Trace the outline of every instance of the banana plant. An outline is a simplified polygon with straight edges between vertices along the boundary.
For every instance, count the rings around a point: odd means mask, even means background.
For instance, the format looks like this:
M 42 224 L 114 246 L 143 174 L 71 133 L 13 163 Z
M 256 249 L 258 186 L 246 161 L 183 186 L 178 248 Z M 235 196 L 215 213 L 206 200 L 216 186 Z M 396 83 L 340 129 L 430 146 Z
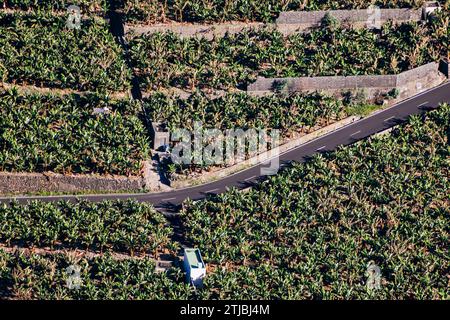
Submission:
M 287 272 L 300 282 L 291 282 L 281 291 L 285 294 L 291 290 L 304 298 L 371 297 L 364 284 L 367 265 L 372 260 L 383 270 L 383 286 L 377 294 L 387 298 L 441 298 L 447 287 L 445 265 L 447 245 L 445 233 L 448 217 L 448 194 L 450 187 L 448 176 L 448 136 L 450 113 L 450 105 L 445 104 L 425 117 L 415 116 L 388 135 L 342 148 L 334 152 L 315 156 L 310 161 L 293 166 L 244 193 L 235 190 L 198 202 L 185 203 L 181 214 L 188 240 L 201 249 L 204 259 L 211 264 L 227 266 L 226 278 L 217 273 L 207 280 L 205 295 L 216 296 L 214 288 L 233 282 L 237 288 L 246 287 L 248 279 L 241 272 L 257 273 L 256 280 L 262 283 L 267 273 L 260 270 L 264 265 L 272 271 Z M 263 292 L 257 291 L 256 295 L 270 294 L 274 296 L 278 293 L 267 289 Z M 246 297 L 246 289 L 236 289 L 240 297 Z M 282 281 L 283 276 L 279 275 L 272 281 Z
M 143 161 L 149 158 L 149 150 L 148 133 L 140 119 L 140 111 L 123 101 L 117 101 L 94 95 L 79 97 L 72 95 L 59 96 L 55 95 L 20 94 L 16 91 L 0 91 L 0 170 L 14 172 L 38 172 L 51 171 L 61 173 L 103 173 L 129 175 L 136 175 L 140 174 Z M 112 112 L 104 115 L 93 114 L 93 108 L 106 103 L 110 105 Z
M 411 23 L 395 24 L 391 22 L 384 25 L 381 35 L 372 30 L 341 28 L 335 30 L 317 29 L 305 34 L 295 34 L 285 37 L 277 31 L 272 29 L 254 30 L 245 30 L 240 33 L 207 40 L 203 38 L 181 38 L 169 32 L 138 36 L 130 40 L 132 67 L 138 71 L 142 89 L 148 91 L 174 87 L 190 91 L 201 90 L 228 90 L 238 87 L 244 87 L 255 80 L 258 76 L 269 77 L 287 77 L 347 75 L 384 74 L 404 71 L 435 60 L 437 56 L 447 54 L 447 41 L 443 41 L 441 33 L 436 31 L 445 19 L 433 19 L 424 24 Z M 397 59 L 395 71 L 391 66 L 393 59 Z

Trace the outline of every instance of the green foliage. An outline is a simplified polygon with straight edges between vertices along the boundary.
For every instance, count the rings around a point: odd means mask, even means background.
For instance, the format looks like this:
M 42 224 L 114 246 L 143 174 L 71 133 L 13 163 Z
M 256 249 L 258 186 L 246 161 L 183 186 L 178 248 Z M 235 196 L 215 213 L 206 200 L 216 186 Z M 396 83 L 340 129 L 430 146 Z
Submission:
M 186 99 L 160 93 L 153 94 L 143 100 L 144 107 L 149 118 L 161 122 L 167 122 L 170 129 L 181 128 L 193 130 L 193 121 L 201 121 L 205 127 L 212 127 L 222 129 L 243 128 L 241 129 L 263 128 L 280 129 L 286 134 L 293 131 L 314 126 L 323 120 L 327 121 L 340 119 L 345 116 L 343 103 L 335 98 L 317 93 L 305 94 L 298 93 L 289 95 L 276 94 L 259 97 L 249 95 L 245 93 L 229 93 L 221 97 L 212 99 L 200 92 L 196 92 Z
M 46 15 L 12 14 L 14 15 L 0 13 L 0 81 L 60 88 L 69 88 L 75 90 L 107 92 L 108 91 L 123 91 L 129 88 L 130 71 L 126 67 L 122 51 L 109 31 L 106 23 L 102 19 L 88 20 L 83 20 L 81 30 L 71 30 L 67 28 L 65 18 Z
M 143 160 L 147 159 L 149 152 L 149 146 L 146 129 L 137 115 L 138 110 L 134 104 L 124 101 L 116 101 L 95 96 L 80 97 L 73 95 L 62 96 L 40 95 L 22 95 L 13 90 L 0 92 L 0 171 L 27 172 L 38 172 L 51 171 L 59 173 L 80 173 L 139 174 Z M 110 107 L 110 114 L 93 114 L 93 107 Z
M 65 202 L 53 203 L 36 202 L 25 205 L 14 203 L 0 205 L 0 241 L 8 245 L 17 244 L 28 246 L 45 246 L 97 250 L 112 250 L 130 253 L 149 253 L 155 255 L 161 250 L 166 248 L 170 240 L 171 229 L 166 226 L 166 221 L 162 214 L 154 210 L 150 205 L 142 204 L 132 201 L 121 201 L 96 203 L 85 201 L 74 203 Z
M 321 26 L 325 28 L 327 28 L 333 31 L 339 28 L 340 27 L 340 23 L 339 22 L 331 13 L 327 12 L 321 22 Z
M 272 85 L 272 87 L 271 89 L 276 93 L 280 93 L 286 90 L 288 83 L 286 79 L 281 79 L 283 80 L 275 80 Z
M 366 116 L 380 108 L 378 105 L 370 104 L 364 103 L 366 104 L 351 104 L 346 107 L 346 113 L 349 115 L 355 115 Z
M 29 256 L 8 254 L 0 249 L 0 298 L 17 299 L 48 299 L 107 300 L 113 299 L 118 300 L 187 299 L 192 293 L 192 289 L 183 283 L 183 274 L 177 269 L 172 269 L 165 273 L 156 273 L 154 262 L 147 259 L 137 260 L 126 260 L 118 261 L 107 255 L 103 257 L 90 260 L 63 255 L 43 256 L 33 255 Z M 72 265 L 78 265 L 81 269 L 81 278 L 82 282 L 79 290 L 68 288 L 66 281 L 70 278 L 65 269 Z
M 389 23 L 384 26 L 381 34 L 367 29 L 316 29 L 306 34 L 298 33 L 285 37 L 276 30 L 269 29 L 244 31 L 233 35 L 228 34 L 223 37 L 211 40 L 194 38 L 182 38 L 170 33 L 159 33 L 135 37 L 130 41 L 132 65 L 138 72 L 142 89 L 155 90 L 160 88 L 175 87 L 191 90 L 198 89 L 229 89 L 237 87 L 243 87 L 256 80 L 257 76 L 270 77 L 283 77 L 392 74 L 410 69 L 438 59 L 440 55 L 447 55 L 448 40 L 443 42 L 442 27 L 437 26 L 445 20 L 433 21 L 426 25 L 415 23 L 396 25 Z
M 0 240 L 3 245 L 48 246 L 52 248 L 101 250 L 109 254 L 89 260 L 62 255 L 33 255 L 9 254 L 0 249 L 0 298 L 28 299 L 323 299 L 366 298 L 449 298 L 448 280 L 449 158 L 450 107 L 445 105 L 424 119 L 416 116 L 408 124 L 389 135 L 316 157 L 304 164 L 296 164 L 244 194 L 235 190 L 202 202 L 185 204 L 182 215 L 189 241 L 201 248 L 209 267 L 204 289 L 194 293 L 185 283 L 181 271 L 175 268 L 166 273 L 155 273 L 155 264 L 147 259 L 117 260 L 112 252 L 157 254 L 176 245 L 169 242 L 172 232 L 163 216 L 148 205 L 130 201 L 125 202 L 33 203 L 22 206 L 16 203 L 0 206 Z M 137 37 L 131 41 L 133 65 L 147 90 L 173 86 L 185 89 L 227 89 L 244 86 L 259 76 L 276 77 L 397 73 L 437 59 L 448 52 L 448 10 L 443 10 L 424 25 L 412 23 L 395 26 L 387 23 L 380 33 L 334 27 L 286 37 L 272 30 L 245 32 L 210 41 L 203 39 L 181 39 L 171 33 Z M 141 121 L 139 105 L 98 96 L 23 96 L 13 90 L 0 93 L 0 171 L 120 174 L 138 174 L 149 152 L 145 129 Z M 66 30 L 64 16 L 54 17 L 48 11 L 63 11 L 68 4 L 79 4 L 84 12 L 92 13 L 107 10 L 109 1 L 3 0 L 4 7 L 37 11 L 38 15 L 0 13 L 0 81 L 51 87 L 105 92 L 129 90 L 130 73 L 119 48 L 102 19 L 83 20 L 82 30 Z M 144 106 L 151 119 L 168 122 L 169 126 L 191 128 L 193 119 L 218 128 L 279 128 L 285 134 L 349 114 L 365 114 L 375 107 L 358 103 L 346 104 L 318 94 L 257 97 L 231 93 L 215 100 L 197 92 L 187 100 L 157 93 L 144 100 Z M 271 21 L 283 10 L 361 8 L 373 2 L 389 7 L 420 5 L 414 1 L 263 1 L 124 0 L 124 10 L 130 21 L 159 22 L 169 20 L 197 22 L 240 21 Z M 371 294 L 365 289 L 366 269 L 369 260 L 382 267 L 382 290 Z M 83 283 L 79 291 L 66 288 L 66 267 L 80 264 Z M 111 111 L 108 115 L 94 115 L 92 109 L 107 106 Z
M 398 97 L 400 93 L 399 89 L 397 88 L 395 88 L 391 90 L 387 93 L 388 98 L 393 99 L 399 98 Z
M 25 299 L 353 299 L 379 298 L 413 299 L 449 298 L 447 282 L 448 238 L 446 231 L 449 211 L 448 198 L 450 187 L 448 172 L 449 160 L 448 135 L 450 123 L 450 105 L 444 105 L 424 118 L 413 116 L 408 124 L 388 135 L 341 149 L 336 152 L 316 157 L 309 162 L 295 165 L 245 193 L 234 190 L 217 197 L 212 197 L 203 202 L 186 203 L 182 215 L 188 240 L 200 248 L 209 268 L 204 288 L 195 292 L 185 284 L 181 271 L 175 268 L 166 273 L 156 273 L 153 262 L 146 259 L 117 260 L 108 255 L 90 260 L 60 255 L 30 256 L 8 254 L 0 249 L 0 294 L 2 298 Z M 13 203 L 14 212 L 7 213 L 5 206 L 0 211 L 3 216 L 15 215 L 14 221 L 8 219 L 0 222 L 18 230 L 27 223 L 32 229 L 46 222 L 46 230 L 53 231 L 60 220 L 60 236 L 69 229 L 62 221 L 70 225 L 77 220 L 83 227 L 92 224 L 109 226 L 103 233 L 130 228 L 137 231 L 134 215 L 127 208 L 140 212 L 149 212 L 157 221 L 152 223 L 151 230 L 161 229 L 162 218 L 156 218 L 150 207 L 132 202 L 93 204 L 85 202 L 77 205 L 35 203 L 22 207 Z M 381 290 L 368 292 L 365 285 L 367 265 L 371 260 L 380 266 L 382 274 Z M 66 268 L 71 265 L 80 265 L 82 284 L 80 290 L 68 290 Z M 130 216 L 126 223 L 109 228 L 116 217 L 122 221 Z M 22 213 L 22 221 L 16 217 L 19 209 Z M 137 214 L 138 225 L 143 223 Z M 56 213 L 45 216 L 50 210 Z
M 450 105 L 444 105 L 424 118 L 413 116 L 408 124 L 395 130 L 390 134 L 359 143 L 328 154 L 315 156 L 312 160 L 302 164 L 296 164 L 245 193 L 234 190 L 202 202 L 187 203 L 182 213 L 187 239 L 202 250 L 202 255 L 207 263 L 219 265 L 227 269 L 207 280 L 209 288 L 219 286 L 225 290 L 215 290 L 211 297 L 244 298 L 251 294 L 253 298 L 268 298 L 281 297 L 338 299 L 361 298 L 421 299 L 430 298 L 448 299 L 447 267 L 449 258 L 448 249 L 448 228 L 450 183 L 448 170 L 450 155 L 449 143 Z M 381 267 L 382 275 L 382 289 L 373 294 L 366 291 L 366 267 L 371 260 Z M 262 283 L 264 279 L 272 279 L 267 283 Z
M 331 97 L 317 93 L 305 94 L 298 93 L 289 95 L 285 94 L 268 95 L 261 97 L 252 96 L 244 93 L 230 93 L 218 98 L 212 99 L 200 92 L 196 92 L 187 99 L 161 93 L 153 94 L 143 100 L 143 105 L 149 118 L 155 121 L 167 123 L 171 131 L 180 128 L 194 130 L 194 121 L 201 121 L 204 128 L 217 128 L 224 131 L 228 129 L 279 129 L 283 139 L 295 132 L 308 133 L 331 122 L 344 118 L 347 114 L 347 107 L 341 101 Z M 186 165 L 178 164 L 165 160 L 162 165 L 168 173 L 170 178 L 175 178 L 175 173 L 185 175 L 211 167 L 207 162 Z
M 306 283 L 302 283 L 302 279 L 298 279 L 297 275 L 289 270 L 281 268 L 274 268 L 270 265 L 257 263 L 253 268 L 243 266 L 234 268 L 228 271 L 226 267 L 218 267 L 214 272 L 210 272 L 205 279 L 203 290 L 198 291 L 199 299 L 241 300 L 276 300 L 280 299 L 291 300 L 298 300 L 313 297 L 308 293 Z
M 109 7 L 109 0 L 3 0 L 3 6 L 10 9 L 31 10 L 37 10 L 41 12 L 52 11 L 65 11 L 71 5 L 75 5 L 80 7 L 82 13 L 88 12 L 92 12 L 107 11 Z
M 298 0 L 235 0 L 231 1 L 221 0 L 175 0 L 171 1 L 159 0 L 126 0 L 124 3 L 124 11 L 129 21 L 134 22 L 143 22 L 147 23 L 164 22 L 167 20 L 173 20 L 183 22 L 220 22 L 236 20 L 237 21 L 255 21 L 272 22 L 282 11 L 299 10 L 357 9 L 366 8 L 373 3 L 384 8 L 414 7 L 418 8 L 425 2 L 422 0 L 373 0 L 369 1 L 361 0 L 314 0 L 310 1 Z

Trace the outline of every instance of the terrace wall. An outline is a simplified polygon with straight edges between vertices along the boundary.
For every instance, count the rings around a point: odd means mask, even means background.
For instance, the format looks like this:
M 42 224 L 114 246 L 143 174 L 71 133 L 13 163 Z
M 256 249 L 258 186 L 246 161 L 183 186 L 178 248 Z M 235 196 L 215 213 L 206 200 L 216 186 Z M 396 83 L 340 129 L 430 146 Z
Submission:
M 283 91 L 292 92 L 325 91 L 332 94 L 352 90 L 365 89 L 369 99 L 373 98 L 382 93 L 386 93 L 395 88 L 399 89 L 402 98 L 409 96 L 423 89 L 439 84 L 443 80 L 439 70 L 439 63 L 433 62 L 396 75 L 347 76 L 300 77 L 298 78 L 266 78 L 260 77 L 253 83 L 248 86 L 247 91 L 252 94 L 263 94 L 274 91 L 277 86 Z
M 93 191 L 135 191 L 144 189 L 145 185 L 144 179 L 139 177 L 82 175 L 65 175 L 50 173 L 10 173 L 0 172 L 0 194 L 6 194 L 46 192 L 70 192 Z
M 335 18 L 342 23 L 351 25 L 355 27 L 366 27 L 370 17 L 373 13 L 365 9 L 359 10 L 340 10 L 318 11 L 297 11 L 281 12 L 275 23 L 267 24 L 258 22 L 248 23 L 231 22 L 214 24 L 173 23 L 169 24 L 141 25 L 133 25 L 125 27 L 125 32 L 136 35 L 161 32 L 170 31 L 182 37 L 204 37 L 208 39 L 215 37 L 222 37 L 227 33 L 232 34 L 239 33 L 246 29 L 257 29 L 265 27 L 275 28 L 284 35 L 287 35 L 301 31 L 305 31 L 319 26 L 328 11 Z M 380 9 L 380 15 L 379 20 L 381 24 L 390 21 L 398 23 L 413 21 L 421 21 L 423 14 L 423 8 L 418 9 Z
M 331 14 L 336 20 L 342 23 L 348 23 L 360 26 L 365 26 L 374 16 L 374 11 L 366 9 L 359 9 L 355 10 L 339 10 L 317 11 L 297 11 L 281 12 L 279 17 L 276 21 L 276 24 L 280 25 L 291 24 L 295 24 L 304 28 L 310 28 L 319 26 L 327 13 Z M 400 22 L 415 21 L 420 21 L 422 18 L 422 9 L 380 9 L 379 22 L 384 23 L 390 21 Z
M 433 62 L 421 66 L 404 72 L 403 72 L 397 75 L 397 86 L 403 86 L 407 84 L 412 81 L 420 81 L 420 80 L 425 78 L 432 73 L 437 72 L 438 72 L 439 68 L 439 63 Z
M 203 25 L 205 24 L 190 24 L 180 23 L 164 24 L 129 26 L 125 26 L 125 32 L 133 36 L 137 36 L 143 34 L 149 34 L 170 31 L 176 34 L 182 38 L 197 37 L 202 37 L 210 40 L 216 37 L 222 37 L 226 34 L 235 34 L 247 29 L 259 29 L 264 27 L 265 23 L 241 23 L 220 23 Z M 268 26 L 276 27 L 275 25 L 269 24 Z

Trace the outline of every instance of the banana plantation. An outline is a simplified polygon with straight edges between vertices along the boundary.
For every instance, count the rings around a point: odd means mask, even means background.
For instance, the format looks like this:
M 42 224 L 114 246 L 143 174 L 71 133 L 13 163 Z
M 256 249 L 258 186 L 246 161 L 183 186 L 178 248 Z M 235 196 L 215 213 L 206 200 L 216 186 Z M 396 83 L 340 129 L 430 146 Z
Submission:
M 65 12 L 70 5 L 75 5 L 79 7 L 83 12 L 92 13 L 97 13 L 102 11 L 106 12 L 109 7 L 109 0 L 3 0 L 0 2 L 0 6 L 3 2 L 3 7 L 9 9 L 21 10 L 26 11 L 32 10 L 33 11 L 38 11 L 42 13 L 47 12 L 53 12 L 55 13 L 63 11 Z
M 321 127 L 328 125 L 351 115 L 358 114 L 357 110 L 372 107 L 362 102 L 346 103 L 336 98 L 319 93 L 303 94 L 299 93 L 287 95 L 282 93 L 262 97 L 252 96 L 242 93 L 230 93 L 218 98 L 210 98 L 202 92 L 198 91 L 185 100 L 177 96 L 157 93 L 143 99 L 143 107 L 148 118 L 157 121 L 167 123 L 170 131 L 182 128 L 193 131 L 195 122 L 200 121 L 205 128 L 217 128 L 221 130 L 226 130 L 230 128 L 238 128 L 243 130 L 271 128 L 280 130 L 281 139 L 287 139 L 295 134 L 308 134 Z M 188 165 L 174 163 L 170 161 L 165 161 L 161 164 L 168 173 L 171 179 L 177 179 L 181 177 L 188 177 L 195 172 L 200 172 L 220 166 L 205 163 L 201 164 L 192 163 Z
M 183 283 L 184 278 L 180 270 L 174 269 L 164 273 L 155 273 L 155 264 L 151 261 L 146 259 L 138 260 L 117 260 L 107 254 L 102 257 L 91 259 L 79 258 L 62 254 L 58 255 L 13 255 L 0 251 L 0 292 L 5 299 L 38 299 L 47 300 L 51 299 L 66 300 L 70 299 L 91 300 L 118 299 L 122 300 L 133 299 L 186 299 L 190 297 L 192 288 Z M 71 280 L 65 271 L 72 265 L 80 266 L 82 286 L 76 290 L 69 290 L 66 282 Z
M 297 298 L 332 299 L 371 298 L 366 291 L 363 275 L 368 263 L 373 260 L 383 270 L 383 291 L 377 293 L 377 298 L 404 299 L 448 299 L 449 293 L 446 276 L 446 262 L 449 258 L 447 235 L 450 185 L 449 158 L 450 105 L 446 104 L 424 118 L 415 115 L 405 126 L 394 130 L 391 134 L 365 141 L 329 154 L 316 156 L 309 163 L 297 164 L 244 193 L 234 190 L 202 202 L 186 203 L 182 213 L 188 239 L 201 249 L 204 257 L 211 265 L 217 266 L 217 272 L 204 283 L 212 292 L 205 293 L 216 298 Z M 219 284 L 230 290 L 213 291 Z
M 144 99 L 141 104 L 146 112 L 142 112 L 140 103 L 93 94 L 85 96 L 67 95 L 63 96 L 36 94 L 32 95 L 22 94 L 14 90 L 0 92 L 0 134 L 0 171 L 23 172 L 90 173 L 132 175 L 139 175 L 143 162 L 150 157 L 150 137 L 145 125 L 150 119 L 167 123 L 170 129 L 183 128 L 192 130 L 194 121 L 201 121 L 205 127 L 223 129 L 236 128 L 249 129 L 272 128 L 281 130 L 282 138 L 287 138 L 295 133 L 309 133 L 320 127 L 354 114 L 356 106 L 320 93 L 302 94 L 278 94 L 260 97 L 250 96 L 244 93 L 231 93 L 219 98 L 209 98 L 203 93 L 197 92 L 185 99 L 172 94 L 156 93 Z M 93 109 L 108 108 L 109 112 L 105 114 L 95 114 Z M 186 169 L 190 172 L 196 169 L 192 166 Z
M 217 0 L 125 0 L 121 1 L 113 0 L 114 4 L 124 13 L 128 23 L 139 24 L 147 24 L 173 22 L 219 23 L 230 21 L 255 22 L 273 22 L 282 11 L 302 10 L 306 11 L 321 10 L 365 9 L 372 5 L 376 5 L 382 8 L 419 8 L 426 2 L 422 0 L 373 0 L 369 1 L 355 0 L 315 0 L 311 1 L 297 0 L 264 0 L 260 1 L 250 0 L 237 0 L 233 1 Z M 11 0 L 4 0 L 0 2 L 4 8 L 20 10 L 35 10 L 43 12 L 48 11 L 52 12 L 65 11 L 69 5 L 78 5 L 84 13 L 105 13 L 111 6 L 111 1 L 105 0 Z
M 305 34 L 298 33 L 285 37 L 279 32 L 270 28 L 259 30 L 249 30 L 210 40 L 203 38 L 182 38 L 170 32 L 138 36 L 130 40 L 132 65 L 137 71 L 142 90 L 149 91 L 172 87 L 188 90 L 205 89 L 216 89 L 229 90 L 235 88 L 244 88 L 259 76 L 266 77 L 335 76 L 394 74 L 434 61 L 447 54 L 447 34 L 448 16 L 442 14 L 429 20 L 427 24 L 413 22 L 396 25 L 391 23 L 385 24 L 380 32 L 363 29 L 355 29 L 342 27 L 317 29 Z
M 195 291 L 184 283 L 183 273 L 176 266 L 163 273 L 156 273 L 154 262 L 147 259 L 112 259 L 113 250 L 130 250 L 137 247 L 146 250 L 168 247 L 170 228 L 165 226 L 164 219 L 148 205 L 129 202 L 90 204 L 85 202 L 75 205 L 67 203 L 50 204 L 35 202 L 27 206 L 14 205 L 0 208 L 2 242 L 25 241 L 29 243 L 63 244 L 72 248 L 82 246 L 105 250 L 105 256 L 89 259 L 60 254 L 31 255 L 0 253 L 0 291 L 7 297 L 19 299 L 353 299 L 381 298 L 402 299 L 448 299 L 449 293 L 446 279 L 448 255 L 446 233 L 449 205 L 448 195 L 450 190 L 448 135 L 450 120 L 450 105 L 445 105 L 425 117 L 413 117 L 407 124 L 386 135 L 315 158 L 311 162 L 293 165 L 282 173 L 244 193 L 233 190 L 202 202 L 185 202 L 182 214 L 189 241 L 201 249 L 210 270 L 202 289 Z M 383 291 L 375 293 L 366 290 L 364 276 L 367 264 L 375 261 L 382 269 Z M 83 285 L 79 290 L 69 290 L 66 285 L 67 275 L 64 271 L 71 263 L 80 266 Z
M 105 201 L 97 204 L 85 201 L 73 204 L 67 202 L 51 203 L 34 202 L 27 205 L 20 205 L 14 202 L 10 206 L 0 205 L 0 241 L 8 246 L 19 243 L 32 247 L 37 246 L 48 247 L 52 249 L 62 248 L 69 249 L 78 249 L 105 252 L 112 251 L 130 254 L 148 254 L 154 257 L 171 247 L 170 238 L 172 232 L 162 214 L 154 210 L 150 205 L 142 204 L 131 201 L 113 202 Z
M 59 183 L 57 192 L 39 191 L 0 195 L 0 300 L 110 300 L 153 300 L 398 299 L 450 299 L 448 268 L 448 222 L 450 210 L 450 108 L 447 83 L 435 84 L 444 78 L 442 63 L 448 55 L 449 1 L 439 1 L 442 7 L 419 22 L 388 22 L 379 29 L 353 28 L 346 24 L 326 24 L 307 32 L 284 35 L 271 25 L 283 10 L 366 9 L 372 4 L 385 8 L 422 8 L 423 0 L 235 0 L 91 0 L 0 0 L 0 181 L 9 193 L 16 177 L 53 183 L 52 177 L 69 177 L 78 182 Z M 207 164 L 175 165 L 170 158 L 171 141 L 157 149 L 154 128 L 194 130 L 194 122 L 201 122 L 205 128 L 280 130 L 282 142 L 291 142 L 333 124 L 337 128 L 323 130 L 314 138 L 282 152 L 281 166 L 290 155 L 295 159 L 272 175 L 262 174 L 259 166 L 248 166 L 240 171 L 201 180 L 203 173 L 217 173 L 230 164 Z M 396 74 L 436 61 L 439 68 L 401 92 L 419 94 L 404 102 L 398 87 L 381 96 L 383 101 L 375 106 L 363 88 L 334 94 L 318 91 L 292 93 L 277 87 L 272 94 L 256 96 L 245 92 L 246 87 L 260 77 L 270 78 Z M 170 32 L 134 34 L 130 29 L 148 26 L 165 27 L 182 23 L 213 24 L 261 21 L 266 26 L 217 37 L 183 37 Z M 107 194 L 100 188 L 79 196 L 76 183 L 86 179 L 141 181 L 146 191 L 116 189 Z M 181 254 L 185 248 L 198 248 L 201 252 L 194 267 L 208 272 L 198 288 L 183 266 Z M 368 266 L 377 265 L 381 271 L 379 290 L 368 290 Z M 68 27 L 69 5 L 81 7 L 81 28 Z M 192 179 L 188 188 L 171 185 L 180 174 Z M 73 283 L 72 271 L 78 273 L 78 282 Z M 432 91 L 437 96 L 424 97 Z M 156 188 L 146 188 L 156 181 Z
M 371 5 L 376 5 L 382 8 L 404 7 L 407 8 L 418 8 L 426 1 L 418 0 L 373 0 L 369 1 L 355 0 L 314 0 L 310 1 L 298 0 L 237 0 L 233 1 L 217 0 L 174 0 L 170 1 L 162 0 L 128 0 L 124 1 L 123 9 L 128 21 L 132 23 L 152 23 L 176 21 L 181 22 L 204 22 L 208 23 L 232 21 L 240 21 L 247 22 L 251 21 L 268 22 L 272 22 L 282 11 L 299 10 L 324 10 L 363 9 L 367 8 Z
M 146 129 L 138 113 L 138 107 L 133 103 L 122 101 L 117 101 L 96 95 L 81 96 L 71 95 L 62 96 L 33 94 L 29 95 L 20 94 L 17 90 L 0 91 L 0 171 L 17 172 L 41 172 L 50 171 L 58 173 L 87 173 L 131 175 L 140 173 L 143 161 L 149 157 L 149 144 Z M 93 109 L 108 107 L 111 111 L 107 114 L 95 114 Z
M 173 95 L 168 95 L 161 93 L 156 93 L 143 100 L 143 105 L 149 118 L 162 122 L 166 122 L 171 130 L 178 128 L 185 128 L 192 131 L 194 121 L 200 121 L 206 126 L 222 129 L 237 128 L 247 129 L 260 128 L 273 128 L 282 130 L 284 136 L 298 130 L 311 128 L 318 124 L 334 121 L 347 116 L 347 105 L 340 100 L 320 93 L 303 94 L 299 93 L 289 94 L 278 94 L 260 97 L 248 95 L 244 93 L 230 93 L 218 98 L 208 98 L 204 93 L 197 91 L 186 99 Z
M 83 27 L 78 30 L 66 28 L 66 17 L 57 17 L 44 14 L 30 14 L 26 13 L 6 14 L 0 12 L 0 81 L 5 82 L 24 85 L 34 85 L 39 87 L 66 88 L 74 90 L 99 92 L 124 91 L 129 90 L 131 73 L 127 68 L 120 48 L 109 31 L 108 25 L 101 19 L 82 20 Z

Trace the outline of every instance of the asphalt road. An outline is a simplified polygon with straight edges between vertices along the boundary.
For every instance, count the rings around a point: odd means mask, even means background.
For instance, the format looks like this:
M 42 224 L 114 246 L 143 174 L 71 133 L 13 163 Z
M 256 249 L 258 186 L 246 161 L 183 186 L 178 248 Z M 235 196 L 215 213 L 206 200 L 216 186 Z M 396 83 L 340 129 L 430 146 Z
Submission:
M 352 123 L 340 129 L 288 151 L 280 155 L 280 164 L 285 165 L 294 160 L 300 162 L 304 161 L 314 154 L 320 152 L 332 151 L 341 145 L 348 145 L 372 135 L 385 130 L 403 122 L 411 115 L 423 113 L 436 108 L 442 102 L 450 102 L 450 82 L 447 81 L 440 86 L 424 92 L 387 109 L 381 111 L 371 116 Z M 86 199 L 92 201 L 123 199 L 133 199 L 152 203 L 156 207 L 162 209 L 175 209 L 186 199 L 199 200 L 210 194 L 217 194 L 225 192 L 229 187 L 245 188 L 265 177 L 260 177 L 261 164 L 227 177 L 221 180 L 198 186 L 166 192 L 147 194 L 116 194 L 73 196 L 50 196 L 46 197 L 36 196 L 31 196 L 0 198 L 0 202 L 9 202 L 15 199 L 21 203 L 34 200 L 49 201 Z

